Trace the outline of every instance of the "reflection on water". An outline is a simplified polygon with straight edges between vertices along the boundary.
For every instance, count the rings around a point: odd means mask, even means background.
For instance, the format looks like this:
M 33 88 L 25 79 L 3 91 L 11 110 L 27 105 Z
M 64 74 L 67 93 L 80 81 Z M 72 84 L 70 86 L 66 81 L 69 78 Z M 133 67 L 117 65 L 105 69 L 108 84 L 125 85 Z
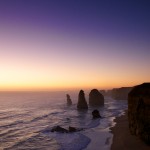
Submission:
M 104 139 L 104 133 L 108 133 L 110 125 L 113 125 L 113 121 L 114 117 L 120 115 L 127 106 L 127 101 L 116 101 L 105 97 L 105 106 L 98 108 L 103 118 L 98 120 L 93 120 L 91 113 L 94 108 L 90 107 L 87 112 L 79 111 L 76 109 L 76 105 L 77 99 L 74 93 L 72 97 L 73 103 L 74 104 L 68 107 L 66 104 L 65 92 L 56 93 L 44 92 L 37 93 L 27 92 L 23 93 L 19 92 L 20 93 L 0 93 L 0 149 L 10 149 L 14 150 L 19 149 L 44 149 L 56 150 L 64 148 L 66 149 L 73 148 L 69 145 L 74 145 L 78 149 L 82 149 L 81 145 L 87 146 L 90 141 L 91 144 L 94 137 L 92 134 L 100 133 Z M 51 129 L 54 125 L 59 125 L 65 128 L 72 126 L 86 129 L 78 133 L 69 135 L 53 134 L 50 132 L 42 132 L 47 129 Z M 102 144 L 103 146 L 108 140 L 108 136 Z M 84 139 L 81 143 L 81 136 Z M 78 146 L 74 144 L 78 142 Z

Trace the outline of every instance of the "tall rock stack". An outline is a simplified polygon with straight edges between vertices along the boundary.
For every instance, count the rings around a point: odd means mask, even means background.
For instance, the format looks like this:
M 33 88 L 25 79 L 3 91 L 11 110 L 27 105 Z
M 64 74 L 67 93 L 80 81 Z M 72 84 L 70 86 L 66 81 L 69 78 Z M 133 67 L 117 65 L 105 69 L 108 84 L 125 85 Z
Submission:
M 80 109 L 88 109 L 88 107 L 85 97 L 84 91 L 82 90 L 80 90 L 78 97 L 78 101 L 77 108 Z
M 144 83 L 140 85 L 134 87 L 128 95 L 128 111 L 129 127 L 131 134 L 138 136 L 142 139 L 148 144 L 150 144 L 150 83 Z
M 89 105 L 94 106 L 103 106 L 104 104 L 104 97 L 97 89 L 93 89 L 93 91 L 92 89 L 89 95 Z

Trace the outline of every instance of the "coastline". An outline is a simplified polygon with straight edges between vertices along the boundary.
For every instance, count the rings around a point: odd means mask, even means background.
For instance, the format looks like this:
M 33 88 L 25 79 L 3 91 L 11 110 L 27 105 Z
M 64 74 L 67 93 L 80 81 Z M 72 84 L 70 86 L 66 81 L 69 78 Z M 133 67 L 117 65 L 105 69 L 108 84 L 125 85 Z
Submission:
M 110 128 L 111 132 L 113 135 L 112 143 L 111 148 L 111 150 L 134 150 L 132 149 L 139 150 L 149 150 L 150 148 L 150 146 L 147 145 L 137 137 L 133 135 L 130 134 L 128 126 L 128 121 L 127 110 L 126 110 L 124 115 L 121 116 L 116 118 L 114 121 L 116 122 L 116 125 L 114 127 Z

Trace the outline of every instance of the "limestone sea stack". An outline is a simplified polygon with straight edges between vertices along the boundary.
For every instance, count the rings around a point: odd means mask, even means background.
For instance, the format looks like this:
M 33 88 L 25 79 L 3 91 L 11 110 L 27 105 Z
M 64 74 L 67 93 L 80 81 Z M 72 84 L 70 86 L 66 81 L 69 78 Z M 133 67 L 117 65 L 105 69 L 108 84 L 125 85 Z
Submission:
M 150 83 L 144 83 L 140 85 L 134 87 L 128 95 L 128 111 L 129 127 L 131 134 L 138 136 L 142 139 L 148 144 L 150 145 Z
M 72 105 L 72 102 L 69 94 L 66 94 L 67 100 L 67 105 Z
M 77 107 L 79 109 L 88 109 L 88 107 L 85 97 L 84 91 L 82 90 L 81 89 L 78 96 L 78 100 Z
M 94 106 L 100 106 L 104 105 L 104 97 L 97 89 L 93 89 L 93 91 L 92 89 L 89 95 L 89 105 Z

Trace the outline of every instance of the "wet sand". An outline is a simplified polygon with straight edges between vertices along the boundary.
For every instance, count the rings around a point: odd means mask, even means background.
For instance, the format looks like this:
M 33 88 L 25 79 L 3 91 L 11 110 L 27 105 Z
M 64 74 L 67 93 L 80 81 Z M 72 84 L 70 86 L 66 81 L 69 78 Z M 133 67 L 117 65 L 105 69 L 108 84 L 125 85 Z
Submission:
M 113 137 L 112 145 L 111 146 L 111 150 L 150 150 L 150 146 L 147 145 L 137 137 L 133 135 L 131 135 L 129 131 L 128 124 L 127 112 L 126 111 L 125 115 L 122 116 L 115 119 L 116 124 L 115 127 L 111 128 L 111 130 L 114 136 Z

